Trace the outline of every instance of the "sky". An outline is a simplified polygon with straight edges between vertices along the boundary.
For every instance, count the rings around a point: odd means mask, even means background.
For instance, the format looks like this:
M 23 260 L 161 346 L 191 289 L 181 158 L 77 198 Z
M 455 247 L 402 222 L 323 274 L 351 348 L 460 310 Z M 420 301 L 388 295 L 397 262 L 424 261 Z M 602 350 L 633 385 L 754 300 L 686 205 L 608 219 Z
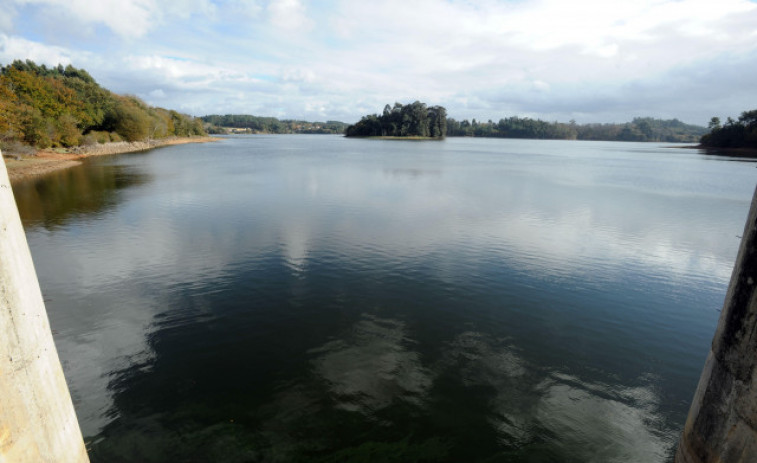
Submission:
M 351 123 L 368 113 L 380 113 L 386 103 L 419 101 L 446 107 L 450 118 L 492 120 L 515 116 L 584 123 L 629 121 L 635 117 L 673 118 L 705 126 L 712 116 L 736 118 L 742 111 L 757 109 L 757 0 L 635 0 L 629 1 L 489 0 L 0 0 L 0 65 L 27 58 L 44 65 L 70 64 L 85 69 L 103 86 L 117 93 L 137 95 L 148 103 L 198 116 L 210 114 L 248 114 L 315 121 L 338 120 Z

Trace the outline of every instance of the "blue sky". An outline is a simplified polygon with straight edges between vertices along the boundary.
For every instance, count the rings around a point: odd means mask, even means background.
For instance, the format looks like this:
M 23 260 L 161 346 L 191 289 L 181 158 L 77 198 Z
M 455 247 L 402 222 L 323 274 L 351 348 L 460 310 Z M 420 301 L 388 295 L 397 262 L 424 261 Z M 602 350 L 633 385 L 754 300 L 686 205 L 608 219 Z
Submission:
M 134 94 L 153 105 L 176 109 L 194 115 L 238 113 L 301 119 L 356 121 L 364 114 L 382 111 L 385 103 L 420 101 L 446 107 L 451 118 L 495 119 L 515 115 L 562 121 L 595 122 L 625 122 L 637 116 L 672 118 L 703 125 L 713 116 L 736 117 L 743 111 L 757 108 L 757 2 L 746 0 L 531 1 L 397 0 L 0 0 L 0 63 L 7 64 L 16 59 L 29 59 L 50 65 L 68 64 L 87 69 L 102 85 L 118 93 Z

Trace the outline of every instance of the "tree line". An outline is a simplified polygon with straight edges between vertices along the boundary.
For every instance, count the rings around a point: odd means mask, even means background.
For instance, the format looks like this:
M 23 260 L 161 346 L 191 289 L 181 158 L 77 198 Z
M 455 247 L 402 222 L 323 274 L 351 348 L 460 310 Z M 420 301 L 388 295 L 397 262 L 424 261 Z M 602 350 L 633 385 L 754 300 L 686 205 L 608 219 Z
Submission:
M 541 139 L 568 139 L 587 140 L 659 142 L 696 142 L 707 130 L 703 127 L 683 123 L 677 119 L 665 120 L 636 117 L 632 122 L 620 124 L 611 123 L 577 124 L 574 120 L 568 123 L 552 122 L 514 116 L 497 121 L 478 122 L 474 119 L 470 122 L 466 120 L 458 121 L 451 118 L 447 120 L 447 136 L 454 136 Z
M 125 140 L 132 141 L 178 136 L 206 135 L 202 121 L 176 111 L 150 106 L 135 96 L 117 95 L 99 85 L 85 69 L 76 69 L 72 65 L 51 67 L 37 64 L 30 60 L 23 61 L 17 60 L 8 65 L 0 67 L 0 141 L 5 149 L 10 146 L 29 145 L 36 148 L 65 147 Z
M 346 128 L 345 135 L 349 137 L 365 137 L 374 136 L 444 138 L 448 133 L 446 110 L 443 106 L 428 106 L 420 101 L 416 101 L 410 104 L 404 105 L 396 102 L 393 107 L 387 104 L 381 115 L 373 114 L 362 117 L 360 121 Z
M 200 117 L 204 122 L 210 125 L 209 132 L 214 133 L 228 133 L 232 129 L 244 129 L 251 133 L 288 134 L 296 133 L 303 134 L 343 134 L 348 124 L 338 121 L 312 122 L 286 119 L 282 120 L 272 117 L 265 117 L 242 114 L 228 114 L 226 115 L 208 115 Z
M 713 117 L 708 125 L 710 132 L 701 137 L 700 144 L 706 147 L 731 148 L 757 148 L 757 110 L 743 111 L 738 120 L 734 120 L 730 117 L 727 118 L 726 123 L 722 125 L 719 117 Z
M 646 117 L 638 117 L 627 123 L 577 124 L 574 120 L 568 123 L 550 122 L 532 118 L 515 116 L 501 119 L 497 122 L 492 121 L 482 122 L 475 119 L 459 121 L 453 118 L 447 118 L 445 108 L 441 106 L 429 106 L 416 100 L 413 104 L 403 105 L 399 103 L 385 106 L 382 114 L 371 114 L 362 117 L 360 121 L 347 127 L 345 131 L 346 136 L 367 137 L 371 136 L 444 138 L 445 136 L 456 137 L 483 137 L 537 139 L 567 139 L 621 141 L 680 142 L 696 142 L 707 132 L 706 128 L 681 122 L 677 119 L 665 120 Z

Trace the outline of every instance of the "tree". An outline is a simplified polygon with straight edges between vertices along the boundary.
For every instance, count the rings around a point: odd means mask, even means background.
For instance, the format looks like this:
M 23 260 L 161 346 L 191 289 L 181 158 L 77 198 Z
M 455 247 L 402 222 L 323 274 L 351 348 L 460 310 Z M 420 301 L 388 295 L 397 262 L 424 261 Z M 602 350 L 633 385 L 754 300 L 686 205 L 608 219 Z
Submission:
M 407 137 L 430 137 L 441 138 L 446 135 L 447 127 L 446 110 L 440 106 L 427 107 L 425 103 L 416 101 L 406 106 L 396 102 L 393 107 L 385 105 L 381 116 L 375 114 L 363 117 L 359 122 L 346 128 L 345 136 L 384 136 Z
M 750 111 L 744 111 L 739 118 L 739 122 L 748 127 L 757 127 L 757 110 L 752 110 Z
M 701 137 L 700 142 L 703 146 L 725 148 L 757 148 L 757 110 L 743 111 L 738 120 L 728 117 L 725 125 L 715 124 L 717 118 L 712 118 L 710 125 L 710 132 Z

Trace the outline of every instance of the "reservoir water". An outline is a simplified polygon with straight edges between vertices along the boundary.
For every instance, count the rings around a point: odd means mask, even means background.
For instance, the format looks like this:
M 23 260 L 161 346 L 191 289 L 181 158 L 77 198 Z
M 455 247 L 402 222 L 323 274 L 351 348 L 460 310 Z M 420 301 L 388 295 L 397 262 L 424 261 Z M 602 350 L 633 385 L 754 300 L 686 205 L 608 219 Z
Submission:
M 705 155 L 696 150 L 641 143 L 467 139 L 424 142 L 349 139 L 333 136 L 258 136 L 227 137 L 216 143 L 174 146 L 146 152 L 92 159 L 79 167 L 13 185 L 59 351 L 92 462 L 465 461 L 557 462 L 670 462 L 714 332 L 757 177 L 754 160 Z

